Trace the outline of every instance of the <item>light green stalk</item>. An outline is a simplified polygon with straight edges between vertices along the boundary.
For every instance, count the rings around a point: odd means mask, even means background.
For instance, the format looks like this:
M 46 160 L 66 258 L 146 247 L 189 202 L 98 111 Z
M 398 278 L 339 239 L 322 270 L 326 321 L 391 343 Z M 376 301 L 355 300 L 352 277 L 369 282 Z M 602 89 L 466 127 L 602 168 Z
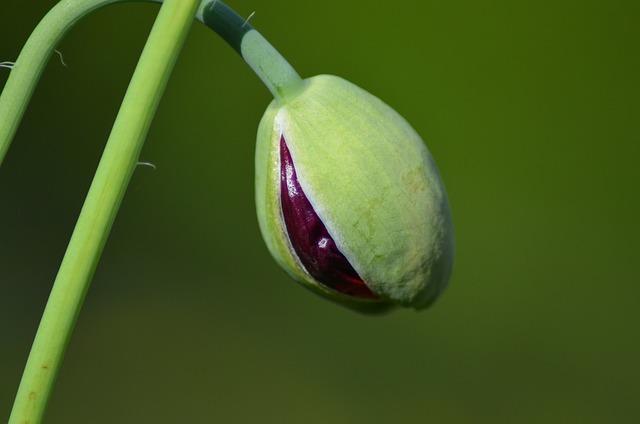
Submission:
M 11 71 L 0 98 L 0 165 L 3 160 L 41 74 L 54 50 L 71 27 L 83 17 L 95 10 L 106 5 L 131 0 L 64 0 L 59 3 L 46 15 L 35 29 L 23 48 Z
M 72 331 L 96 266 L 122 198 L 135 167 L 149 127 L 169 76 L 198 8 L 199 0 L 165 0 L 152 30 L 124 99 L 52 290 L 30 353 L 9 421 L 10 424 L 41 423 Z M 3 156 L 46 60 L 66 30 L 82 16 L 100 6 L 112 3 L 118 0 L 68 0 L 58 5 L 42 22 L 24 49 L 30 53 L 18 59 L 7 86 L 0 104 L 0 159 Z

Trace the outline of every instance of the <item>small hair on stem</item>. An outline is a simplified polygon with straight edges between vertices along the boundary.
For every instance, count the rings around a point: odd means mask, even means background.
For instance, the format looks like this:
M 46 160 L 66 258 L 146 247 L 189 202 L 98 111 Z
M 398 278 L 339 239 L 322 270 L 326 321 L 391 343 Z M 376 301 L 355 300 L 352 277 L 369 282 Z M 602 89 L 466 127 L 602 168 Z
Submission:
M 256 14 L 256 11 L 255 11 L 251 13 L 246 19 L 243 25 L 242 25 L 243 27 L 249 24 L 250 19 Z
M 62 55 L 61 51 L 57 50 L 54 50 L 59 56 L 61 64 L 65 67 L 69 66 L 64 62 L 63 55 Z
M 150 162 L 137 162 L 137 166 L 146 166 L 151 168 L 155 171 L 157 169 L 156 165 Z

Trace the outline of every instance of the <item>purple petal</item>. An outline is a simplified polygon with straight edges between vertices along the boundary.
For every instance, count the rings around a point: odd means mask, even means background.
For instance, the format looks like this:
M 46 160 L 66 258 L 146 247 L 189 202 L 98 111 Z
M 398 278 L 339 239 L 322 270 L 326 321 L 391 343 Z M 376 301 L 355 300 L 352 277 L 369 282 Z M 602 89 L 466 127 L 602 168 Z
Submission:
M 296 171 L 289 151 L 284 136 L 281 136 L 280 145 L 281 173 L 281 204 L 286 228 L 292 245 L 301 262 L 309 274 L 322 284 L 340 293 L 360 298 L 374 299 L 378 298 L 365 284 L 346 258 L 339 250 L 323 223 L 315 212 L 297 180 Z

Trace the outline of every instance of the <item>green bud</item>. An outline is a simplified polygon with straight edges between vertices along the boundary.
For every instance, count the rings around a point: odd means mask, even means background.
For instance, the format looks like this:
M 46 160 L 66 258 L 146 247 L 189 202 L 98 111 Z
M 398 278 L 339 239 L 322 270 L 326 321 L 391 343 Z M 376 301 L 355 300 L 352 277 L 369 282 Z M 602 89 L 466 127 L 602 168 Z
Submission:
M 355 309 L 373 312 L 397 305 L 421 309 L 430 305 L 447 286 L 453 264 L 453 225 L 445 189 L 436 165 L 421 138 L 397 112 L 376 97 L 339 77 L 320 75 L 304 81 L 304 88 L 289 98 L 271 103 L 261 121 L 258 131 L 256 154 L 256 199 L 259 224 L 268 249 L 279 264 L 295 279 L 314 292 Z M 333 250 L 328 253 L 322 249 L 332 242 Z

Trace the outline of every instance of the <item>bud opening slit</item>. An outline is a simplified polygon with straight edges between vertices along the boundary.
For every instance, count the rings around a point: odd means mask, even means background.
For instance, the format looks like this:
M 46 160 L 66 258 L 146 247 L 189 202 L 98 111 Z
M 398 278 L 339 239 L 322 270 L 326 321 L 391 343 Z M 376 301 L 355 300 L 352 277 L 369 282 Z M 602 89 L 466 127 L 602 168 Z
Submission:
M 320 283 L 329 288 L 343 294 L 359 298 L 370 299 L 378 299 L 377 295 L 372 292 L 339 249 L 322 221 L 316 213 L 302 189 L 297 178 L 296 170 L 284 136 L 280 138 L 280 159 L 281 191 L 280 196 L 283 215 L 287 232 L 291 243 L 303 266 L 310 275 Z

